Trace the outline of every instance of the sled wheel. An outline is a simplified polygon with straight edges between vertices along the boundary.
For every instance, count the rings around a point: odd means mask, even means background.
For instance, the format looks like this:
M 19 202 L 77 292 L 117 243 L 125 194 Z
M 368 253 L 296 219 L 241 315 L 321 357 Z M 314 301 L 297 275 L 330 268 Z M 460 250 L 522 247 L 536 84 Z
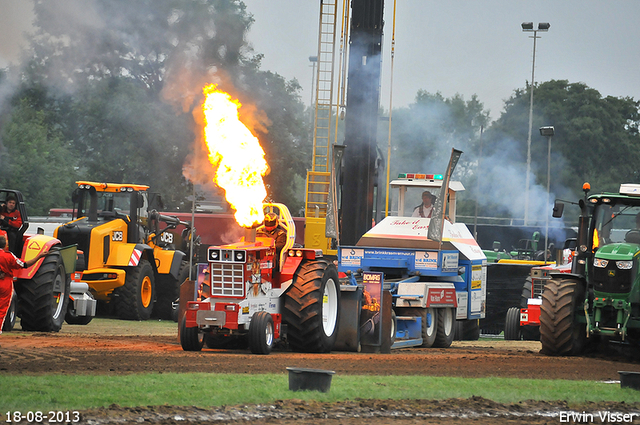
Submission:
M 267 312 L 261 311 L 254 314 L 251 319 L 248 335 L 249 347 L 253 354 L 269 354 L 271 351 L 274 344 L 274 325 L 272 316 Z
M 540 320 L 540 340 L 542 344 L 542 353 L 548 355 L 578 355 L 584 350 L 586 343 L 586 326 L 577 322 L 577 315 L 581 313 L 584 299 L 584 290 L 581 282 L 574 279 L 551 279 L 545 286 L 542 296 L 542 300 Z
M 56 332 L 60 330 L 65 318 L 69 299 L 70 281 L 67 277 L 60 253 L 55 251 L 47 254 L 33 278 L 28 280 L 18 279 L 15 289 L 18 295 L 19 310 L 21 315 L 21 325 L 23 330 L 31 331 Z
M 186 317 L 183 317 L 180 324 L 180 342 L 182 347 L 184 351 L 201 351 L 204 344 L 204 334 L 199 331 L 201 330 L 197 327 L 186 327 Z
M 453 308 L 444 308 L 442 309 L 438 309 L 437 325 L 435 341 L 432 346 L 435 347 L 446 348 L 450 346 L 453 340 L 455 333 L 454 326 L 456 322 L 455 316 L 457 311 Z
M 510 307 L 507 311 L 505 320 L 504 339 L 507 340 L 521 340 L 520 323 L 520 307 Z
M 392 310 L 391 319 L 390 344 L 393 345 L 396 339 L 397 329 L 397 316 L 394 310 Z
M 421 317 L 422 324 L 421 325 L 421 334 L 423 341 L 421 347 L 425 347 L 427 348 L 432 347 L 435 341 L 437 330 L 437 313 L 435 309 L 431 308 L 406 308 L 405 311 L 407 316 Z
M 149 320 L 154 305 L 155 289 L 153 270 L 150 264 L 147 260 L 141 260 L 138 266 L 127 268 L 126 273 L 125 284 L 114 291 L 115 299 L 115 312 L 117 317 L 121 319 L 132 320 Z
M 318 260 L 303 261 L 294 275 L 292 285 L 284 296 L 283 322 L 287 324 L 287 339 L 293 351 L 306 352 L 328 352 L 332 349 L 337 337 L 340 309 L 340 295 L 337 270 L 335 266 L 322 259 Z

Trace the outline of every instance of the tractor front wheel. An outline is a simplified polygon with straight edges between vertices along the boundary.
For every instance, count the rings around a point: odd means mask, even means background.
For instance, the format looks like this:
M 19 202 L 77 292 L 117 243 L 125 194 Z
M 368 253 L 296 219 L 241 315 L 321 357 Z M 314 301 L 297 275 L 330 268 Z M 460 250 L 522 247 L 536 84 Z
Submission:
M 334 265 L 322 259 L 303 261 L 294 275 L 292 285 L 284 296 L 283 322 L 287 324 L 287 339 L 293 351 L 306 352 L 329 352 L 333 347 L 337 338 L 340 309 L 340 295 L 338 275 Z
M 148 320 L 151 316 L 154 304 L 155 292 L 155 286 L 153 270 L 150 264 L 147 260 L 141 260 L 139 264 L 135 267 L 128 268 L 126 273 L 125 284 L 114 291 L 115 299 L 115 312 L 117 317 L 121 319 L 132 320 Z
M 575 279 L 554 279 L 547 282 L 543 291 L 540 320 L 540 340 L 542 344 L 542 353 L 548 355 L 579 355 L 586 346 L 586 325 L 578 323 L 577 316 L 581 311 L 585 296 L 583 284 Z
M 48 253 L 32 279 L 19 279 L 16 283 L 15 288 L 18 295 L 19 309 L 21 317 L 21 325 L 23 330 L 30 331 L 55 332 L 59 331 L 64 321 L 68 306 L 70 287 L 70 281 L 67 277 L 60 252 L 55 251 Z
M 201 351 L 204 344 L 204 335 L 198 327 L 186 327 L 186 315 L 181 319 L 180 328 L 180 342 L 182 347 L 184 351 Z
M 521 340 L 520 319 L 520 307 L 510 307 L 507 311 L 505 319 L 504 338 L 506 340 Z
M 274 342 L 274 324 L 272 316 L 267 312 L 261 311 L 254 314 L 251 319 L 248 335 L 249 348 L 253 354 L 269 354 L 273 348 Z

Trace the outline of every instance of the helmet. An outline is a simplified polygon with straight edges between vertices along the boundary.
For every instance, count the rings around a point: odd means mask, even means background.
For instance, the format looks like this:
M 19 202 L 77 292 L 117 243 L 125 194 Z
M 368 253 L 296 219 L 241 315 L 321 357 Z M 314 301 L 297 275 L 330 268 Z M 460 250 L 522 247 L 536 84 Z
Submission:
M 265 227 L 268 228 L 274 228 L 276 227 L 278 222 L 278 215 L 272 212 L 270 212 L 265 214 L 264 223 Z

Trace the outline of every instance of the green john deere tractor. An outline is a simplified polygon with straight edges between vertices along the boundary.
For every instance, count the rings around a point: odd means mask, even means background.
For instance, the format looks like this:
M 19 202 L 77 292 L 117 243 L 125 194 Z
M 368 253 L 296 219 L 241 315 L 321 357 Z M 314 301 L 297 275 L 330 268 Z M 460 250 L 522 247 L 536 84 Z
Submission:
M 589 184 L 584 183 L 585 198 L 578 203 L 581 209 L 576 255 L 573 261 L 571 273 L 556 274 L 546 283 L 542 296 L 540 323 L 542 353 L 550 355 L 576 355 L 581 353 L 587 345 L 597 340 L 614 341 L 635 346 L 640 345 L 640 184 L 622 184 L 618 193 L 604 193 L 588 196 Z M 565 205 L 556 200 L 553 217 L 561 217 Z

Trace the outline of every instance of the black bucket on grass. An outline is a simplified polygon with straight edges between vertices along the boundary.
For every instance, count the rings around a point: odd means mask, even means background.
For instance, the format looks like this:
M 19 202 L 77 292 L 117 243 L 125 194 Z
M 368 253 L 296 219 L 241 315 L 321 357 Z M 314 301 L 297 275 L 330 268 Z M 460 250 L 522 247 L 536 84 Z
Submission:
M 336 374 L 334 371 L 313 369 L 288 367 L 286 368 L 289 372 L 289 391 L 296 391 L 309 390 L 314 391 L 327 392 L 330 390 L 332 375 Z
M 630 388 L 640 390 L 640 372 L 619 371 L 620 378 L 621 388 Z

